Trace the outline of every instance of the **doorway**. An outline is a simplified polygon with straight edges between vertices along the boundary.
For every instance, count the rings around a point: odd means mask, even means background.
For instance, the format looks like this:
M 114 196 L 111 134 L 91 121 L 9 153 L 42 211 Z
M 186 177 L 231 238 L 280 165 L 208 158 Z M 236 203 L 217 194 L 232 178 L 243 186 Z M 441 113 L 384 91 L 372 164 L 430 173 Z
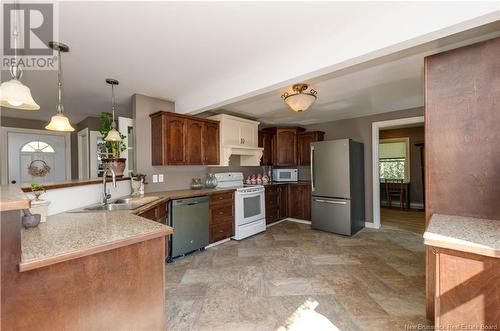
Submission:
M 2 145 L 2 182 L 12 184 L 43 183 L 59 181 L 64 181 L 71 178 L 70 161 L 70 136 L 66 133 L 58 133 L 41 130 L 10 128 L 2 128 L 2 137 L 4 142 Z
M 381 189 L 383 186 L 381 179 L 380 151 L 380 131 L 383 130 L 422 125 L 424 122 L 424 116 L 405 118 L 401 119 L 377 122 L 372 123 L 372 175 L 373 181 L 372 185 L 373 195 L 373 228 L 380 228 L 381 224 Z M 411 204 L 411 173 L 409 169 L 410 154 L 409 151 L 413 146 L 414 142 L 404 139 L 406 137 L 400 137 L 399 140 L 392 137 L 387 139 L 388 146 L 384 152 L 388 154 L 400 153 L 398 155 L 386 158 L 388 171 L 386 172 L 398 172 L 399 169 L 401 174 L 401 179 L 399 179 L 403 192 L 402 197 L 408 204 L 402 209 L 409 209 L 416 206 Z M 414 157 L 416 162 L 420 159 Z M 414 181 L 414 185 L 417 186 L 416 181 Z M 414 180 L 422 180 L 415 178 Z

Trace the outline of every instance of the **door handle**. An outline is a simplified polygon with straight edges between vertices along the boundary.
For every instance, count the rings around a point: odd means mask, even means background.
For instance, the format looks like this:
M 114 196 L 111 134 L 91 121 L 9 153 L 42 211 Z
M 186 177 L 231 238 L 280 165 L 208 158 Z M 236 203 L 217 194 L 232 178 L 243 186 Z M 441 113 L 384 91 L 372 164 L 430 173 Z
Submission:
M 310 156 L 311 162 L 310 166 L 311 176 L 311 191 L 313 192 L 315 191 L 314 182 L 314 173 L 313 169 L 314 161 L 314 146 L 311 146 L 310 149 Z
M 320 199 L 314 199 L 315 202 L 327 203 L 332 204 L 336 204 L 347 205 L 347 202 L 345 201 L 326 200 Z

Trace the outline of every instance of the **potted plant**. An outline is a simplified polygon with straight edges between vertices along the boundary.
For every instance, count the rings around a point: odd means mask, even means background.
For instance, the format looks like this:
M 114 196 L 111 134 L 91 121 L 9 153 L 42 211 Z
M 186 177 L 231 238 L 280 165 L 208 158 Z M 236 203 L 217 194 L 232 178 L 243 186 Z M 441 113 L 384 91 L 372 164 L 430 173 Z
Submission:
M 126 162 L 126 158 L 120 158 L 121 153 L 126 150 L 126 146 L 123 140 L 126 136 L 120 133 L 118 133 L 122 141 L 106 141 L 105 144 L 108 154 L 111 154 L 111 157 L 105 158 L 102 159 L 103 166 L 111 168 L 115 173 L 116 176 L 122 176 L 125 169 Z M 101 125 L 100 132 L 103 139 L 108 136 L 108 133 L 112 130 L 116 130 L 113 126 L 113 114 L 110 112 L 100 112 Z
M 31 190 L 35 197 L 36 202 L 37 201 L 40 201 L 40 196 L 44 193 L 46 192 L 45 186 L 37 184 L 34 182 L 32 182 L 31 185 Z

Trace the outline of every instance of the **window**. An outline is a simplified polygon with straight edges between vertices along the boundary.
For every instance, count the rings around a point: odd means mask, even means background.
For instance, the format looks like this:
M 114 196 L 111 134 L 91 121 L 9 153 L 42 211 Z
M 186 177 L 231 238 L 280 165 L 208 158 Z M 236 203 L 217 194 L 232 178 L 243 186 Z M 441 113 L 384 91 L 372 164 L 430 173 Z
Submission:
M 21 152 L 38 152 L 49 153 L 53 153 L 55 152 L 51 145 L 48 144 L 42 141 L 31 141 L 23 146 L 21 149 Z
M 403 179 L 405 182 L 409 182 L 409 138 L 396 138 L 394 139 L 386 139 L 380 140 L 379 147 L 379 172 L 381 180 L 389 179 Z

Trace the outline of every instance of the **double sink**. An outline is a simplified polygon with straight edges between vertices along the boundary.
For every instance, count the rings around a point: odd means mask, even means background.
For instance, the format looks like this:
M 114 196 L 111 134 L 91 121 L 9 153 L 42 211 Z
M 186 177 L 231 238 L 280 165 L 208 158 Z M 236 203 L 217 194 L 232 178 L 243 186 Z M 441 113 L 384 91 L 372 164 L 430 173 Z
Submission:
M 116 199 L 111 201 L 106 204 L 101 203 L 92 205 L 75 210 L 69 212 L 84 212 L 107 211 L 134 210 L 147 204 L 151 203 L 160 199 L 160 197 L 154 196 L 150 196 L 146 197 L 128 197 Z

